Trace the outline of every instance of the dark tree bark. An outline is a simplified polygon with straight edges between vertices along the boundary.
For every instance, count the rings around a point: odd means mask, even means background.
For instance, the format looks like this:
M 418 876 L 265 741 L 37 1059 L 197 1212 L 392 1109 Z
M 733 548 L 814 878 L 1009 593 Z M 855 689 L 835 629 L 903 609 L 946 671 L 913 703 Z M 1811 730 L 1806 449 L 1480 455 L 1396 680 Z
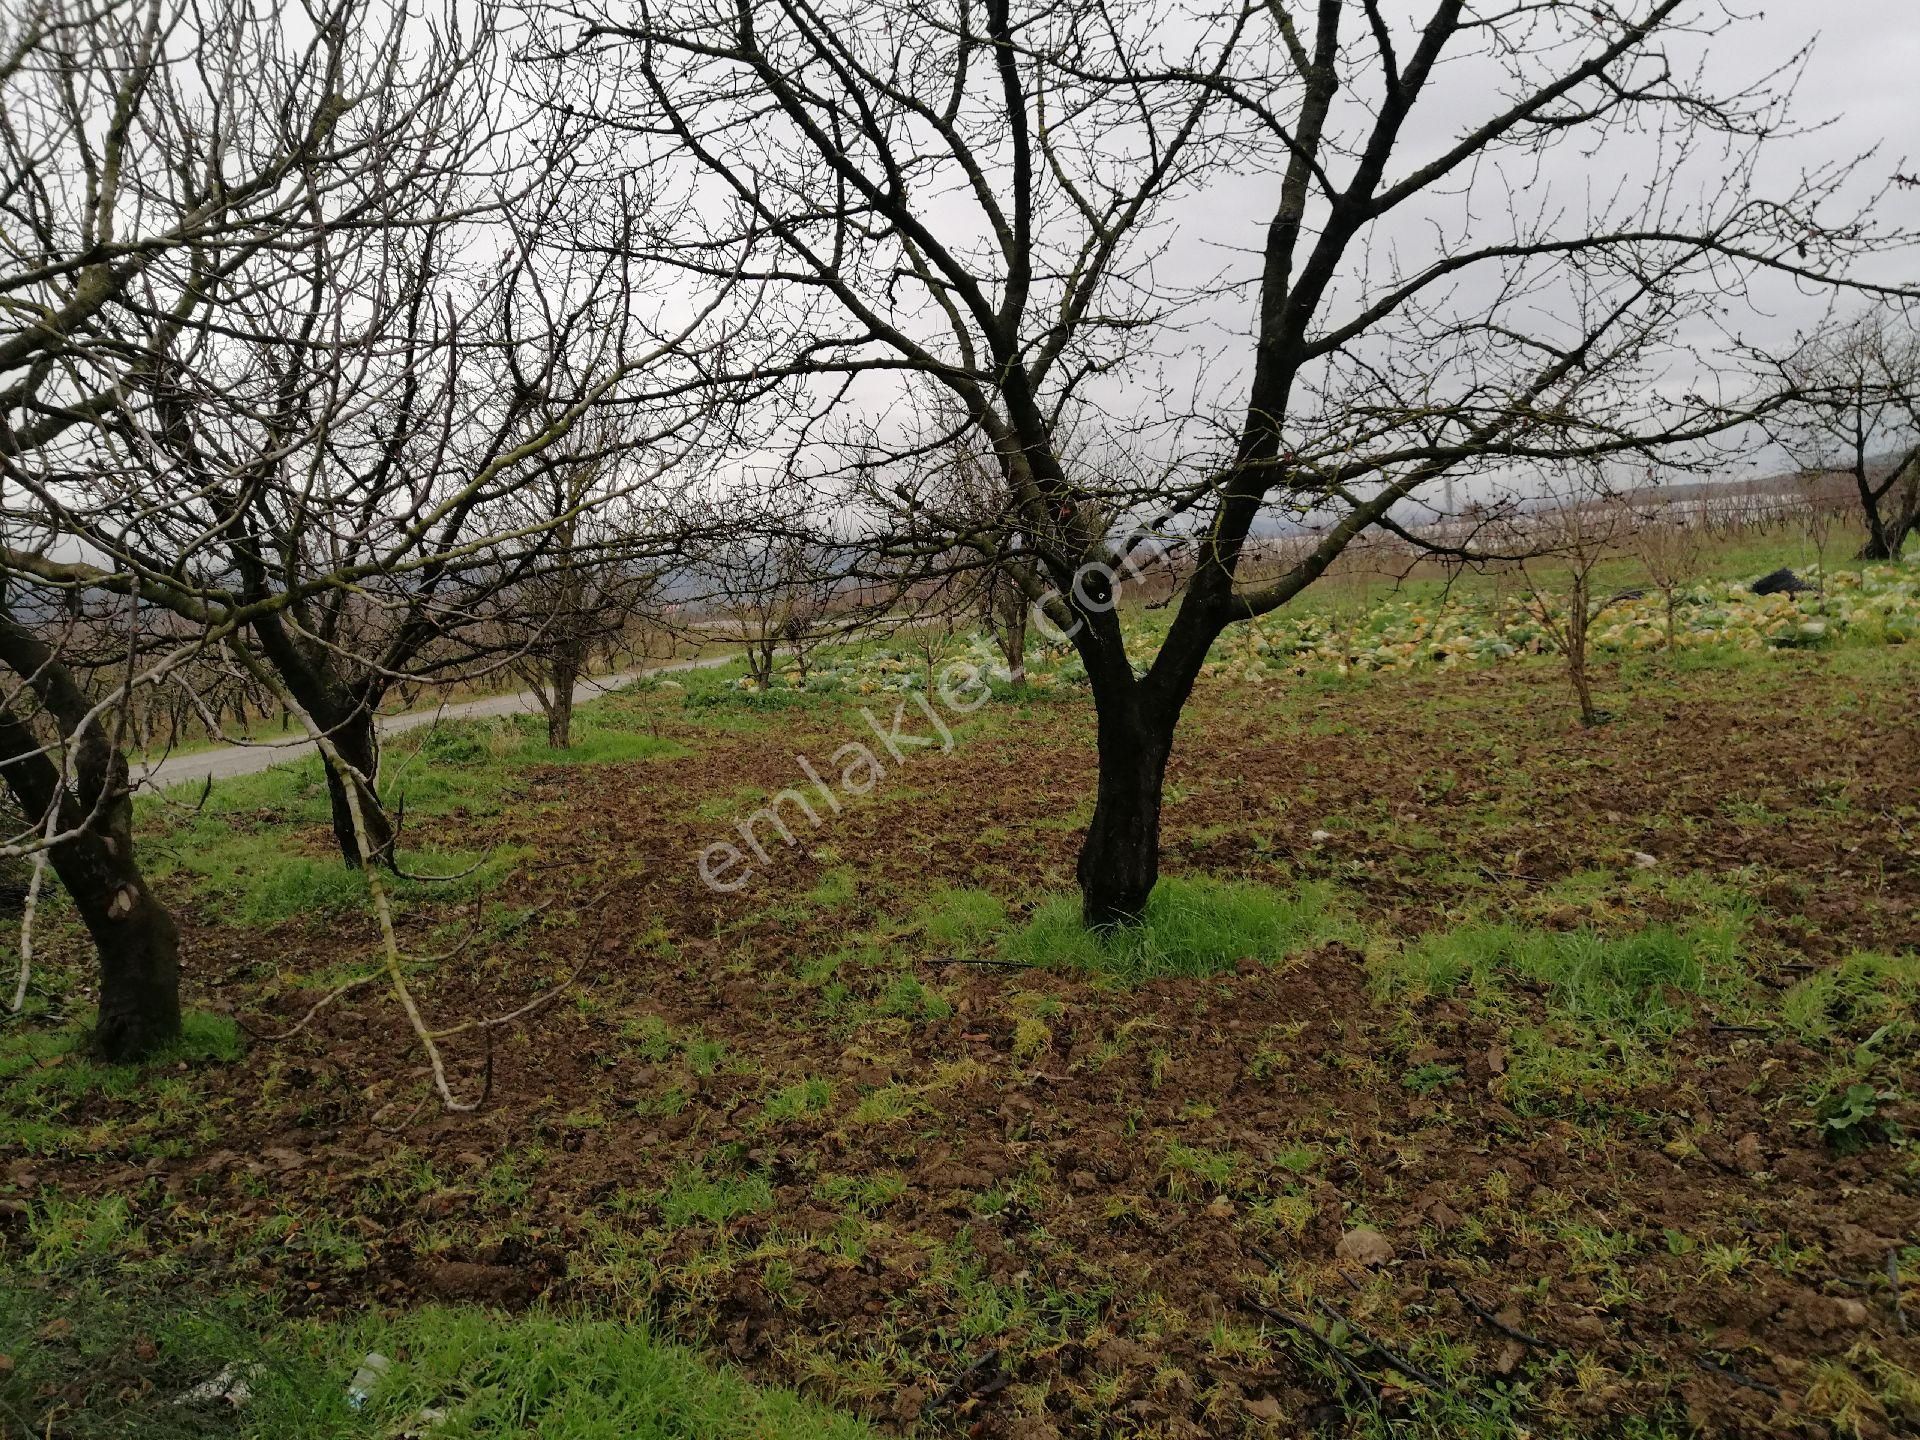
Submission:
M 578 679 L 583 667 L 582 648 L 571 644 L 557 647 L 550 660 L 548 689 L 544 696 L 549 747 L 561 751 L 569 748 Z
M 47 858 L 74 902 L 95 945 L 100 967 L 100 992 L 93 1046 L 103 1058 L 116 1062 L 138 1061 L 180 1034 L 178 929 L 168 910 L 151 892 L 135 858 L 128 766 L 101 731 L 99 719 L 81 726 L 91 706 L 68 671 L 41 641 L 7 617 L 0 617 L 0 661 L 28 682 L 47 714 L 74 742 L 71 784 L 63 784 L 60 766 L 43 752 L 33 724 L 14 710 L 0 705 L 0 773 L 24 814 L 41 819 L 58 809 L 57 830 L 79 832 L 53 846 Z
M 350 786 L 358 794 L 373 858 L 391 864 L 395 839 L 392 823 L 375 789 L 380 754 L 375 714 L 387 687 L 379 670 L 356 686 L 339 678 L 325 657 L 294 641 L 276 616 L 270 615 L 253 626 L 267 659 L 295 699 L 331 741 L 342 762 L 359 774 L 350 775 L 323 752 L 322 760 L 329 797 L 331 824 L 342 859 L 351 868 L 359 868 L 364 861 L 348 798 Z
M 1083 921 L 1091 928 L 1138 923 L 1158 878 L 1159 830 L 1165 774 L 1180 716 L 1219 626 L 1174 626 L 1149 674 L 1137 677 L 1127 655 L 1111 588 L 1097 577 L 1068 601 L 1078 622 L 1070 633 L 1088 670 L 1095 705 L 1098 754 L 1096 805 L 1077 863 L 1076 876 L 1081 891 Z
M 1082 897 L 1083 920 L 1090 928 L 1138 922 L 1158 878 L 1159 828 L 1165 770 L 1171 747 L 1171 725 L 1143 713 L 1139 702 L 1115 699 L 1098 708 L 1098 773 L 1096 806 L 1079 854 L 1076 874 Z
M 1868 561 L 1893 561 L 1899 558 L 1920 516 L 1920 446 L 1908 451 L 1877 487 L 1870 483 L 1863 456 L 1856 462 L 1854 473 L 1868 530 L 1868 539 L 1856 558 Z
M 392 862 L 395 837 L 392 823 L 374 788 L 379 762 L 379 744 L 372 705 L 354 702 L 351 707 L 315 715 L 346 765 L 359 774 L 349 774 L 336 765 L 331 757 L 322 756 L 329 796 L 332 828 L 344 863 L 357 869 L 364 860 L 348 797 L 350 786 L 359 793 L 361 812 L 373 858 L 387 864 Z

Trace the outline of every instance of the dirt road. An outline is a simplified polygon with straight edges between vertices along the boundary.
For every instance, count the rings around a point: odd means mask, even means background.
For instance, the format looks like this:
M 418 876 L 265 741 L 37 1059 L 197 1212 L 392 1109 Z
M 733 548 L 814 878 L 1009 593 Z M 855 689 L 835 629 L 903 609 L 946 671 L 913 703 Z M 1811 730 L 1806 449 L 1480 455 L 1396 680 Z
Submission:
M 296 762 L 314 751 L 313 743 L 302 736 L 281 741 L 228 745 L 169 757 L 156 764 L 134 767 L 141 782 L 161 787 L 255 773 L 275 765 Z M 417 728 L 439 719 L 479 718 L 536 712 L 539 707 L 534 691 L 523 692 L 449 704 L 445 706 L 379 717 L 377 724 L 382 736 Z M 735 657 L 724 655 L 638 668 L 581 681 L 579 700 L 584 702 L 646 675 L 718 666 Z

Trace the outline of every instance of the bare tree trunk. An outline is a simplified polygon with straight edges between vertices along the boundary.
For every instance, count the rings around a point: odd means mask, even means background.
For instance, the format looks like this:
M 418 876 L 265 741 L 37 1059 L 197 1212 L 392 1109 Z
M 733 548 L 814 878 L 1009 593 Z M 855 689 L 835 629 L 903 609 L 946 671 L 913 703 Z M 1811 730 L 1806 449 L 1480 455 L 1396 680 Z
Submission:
M 1869 538 L 1857 554 L 1858 560 L 1882 562 L 1898 558 L 1900 548 L 1875 512 L 1868 511 Z
M 747 637 L 745 655 L 749 669 L 749 677 L 763 690 L 768 689 L 771 685 L 777 641 L 763 632 L 756 637 Z
M 1590 616 L 1587 577 L 1583 573 L 1574 579 L 1568 610 L 1566 655 L 1569 677 L 1577 699 L 1582 725 L 1590 728 L 1600 724 L 1600 716 L 1594 704 L 1587 669 L 1587 645 Z
M 100 992 L 92 1045 L 103 1058 L 120 1063 L 144 1058 L 180 1034 L 179 969 L 179 931 L 170 913 L 151 891 L 132 853 L 129 817 L 115 816 L 111 847 L 105 837 L 88 834 L 56 847 L 50 860 L 76 905 L 94 943 L 100 967 Z M 131 811 L 124 800 L 109 809 Z
M 1900 558 L 1907 540 L 1920 516 L 1920 449 L 1908 453 L 1877 494 L 1867 482 L 1863 469 L 1857 474 L 1857 482 L 1869 535 L 1857 558 L 1866 561 L 1892 561 Z M 1892 517 L 1883 518 L 1882 503 L 1890 495 L 1894 496 Z
M 1159 828 L 1165 770 L 1171 748 L 1170 727 L 1143 713 L 1137 700 L 1112 698 L 1101 704 L 1096 696 L 1099 765 L 1095 811 L 1084 838 L 1077 865 L 1084 923 L 1091 927 L 1138 923 L 1158 878 Z
M 582 665 L 581 647 L 568 642 L 557 647 L 550 658 L 548 691 L 544 696 L 549 748 L 563 750 L 570 747 L 577 684 Z
M 131 796 L 126 761 L 100 731 L 97 717 L 75 736 L 89 707 L 67 669 L 41 643 L 8 619 L 0 618 L 0 659 L 30 684 L 54 722 L 67 731 L 74 746 L 72 784 L 63 783 L 59 764 L 41 752 L 32 724 L 0 705 L 0 774 L 25 815 L 42 818 L 57 809 L 57 829 L 81 831 L 53 846 L 48 859 L 76 905 L 95 945 L 100 969 L 99 1001 L 93 1043 L 101 1057 L 119 1063 L 143 1058 L 180 1034 L 178 929 L 169 911 L 150 891 L 133 853 Z
M 1025 660 L 1028 622 L 1027 605 L 1023 595 L 1016 594 L 1011 604 L 989 609 L 987 616 L 988 628 L 1007 663 L 1010 684 L 1017 690 L 1023 690 L 1027 683 Z
M 323 750 L 322 759 L 329 796 L 332 828 L 344 863 L 357 870 L 362 864 L 358 833 L 347 797 L 350 784 L 362 803 L 365 829 L 374 847 L 374 858 L 391 863 L 395 834 L 375 788 L 380 752 L 374 713 L 385 687 L 378 678 L 356 687 L 346 684 L 330 668 L 325 656 L 316 657 L 288 636 L 275 617 L 269 617 L 254 626 L 269 663 L 300 707 L 328 734 L 341 761 L 359 773 L 350 777 L 337 769 L 334 757 Z
M 392 862 L 395 838 L 390 819 L 375 790 L 379 758 L 378 738 L 372 706 L 362 703 L 345 712 L 334 711 L 335 719 L 316 715 L 326 727 L 342 760 L 360 773 L 351 777 L 337 769 L 331 757 L 322 756 L 329 795 L 332 827 L 342 859 L 349 867 L 360 868 L 363 858 L 348 796 L 348 785 L 359 793 L 363 821 L 376 860 Z

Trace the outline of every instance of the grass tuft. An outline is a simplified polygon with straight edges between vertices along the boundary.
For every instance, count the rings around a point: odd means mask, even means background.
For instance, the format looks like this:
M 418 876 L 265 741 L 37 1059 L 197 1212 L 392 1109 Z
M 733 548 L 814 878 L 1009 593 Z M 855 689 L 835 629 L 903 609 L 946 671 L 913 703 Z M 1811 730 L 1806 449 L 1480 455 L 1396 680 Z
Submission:
M 1533 930 L 1509 925 L 1475 925 L 1426 937 L 1389 961 L 1384 975 L 1389 989 L 1447 993 L 1470 981 L 1478 989 L 1498 989 L 1503 976 L 1516 975 L 1548 986 L 1555 1006 L 1582 1019 L 1599 1022 L 1670 1023 L 1685 1017 L 1664 995 L 1668 989 L 1697 994 L 1706 988 L 1710 975 L 1732 965 L 1738 928 L 1712 924 L 1681 930 L 1659 925 L 1627 936 L 1607 936 L 1589 929 L 1566 931 Z
M 999 898 L 982 889 L 945 888 L 934 893 L 919 910 L 917 919 L 932 940 L 955 950 L 970 951 L 982 945 L 1006 926 L 1006 909 Z
M 1041 903 L 1028 923 L 1001 942 L 1001 956 L 1047 966 L 1080 969 L 1134 982 L 1165 976 L 1204 976 L 1233 970 L 1243 959 L 1272 964 L 1331 940 L 1354 938 L 1355 931 L 1337 909 L 1331 887 L 1308 883 L 1291 892 L 1253 883 L 1199 878 L 1163 879 L 1152 893 L 1140 925 L 1090 931 L 1082 924 L 1078 897 L 1053 897 Z
M 772 1208 L 774 1198 L 766 1175 L 756 1173 L 740 1176 L 714 1176 L 699 1170 L 687 1170 L 678 1175 L 659 1199 L 663 1222 L 676 1229 L 698 1221 L 720 1225 L 744 1215 L 760 1213 Z

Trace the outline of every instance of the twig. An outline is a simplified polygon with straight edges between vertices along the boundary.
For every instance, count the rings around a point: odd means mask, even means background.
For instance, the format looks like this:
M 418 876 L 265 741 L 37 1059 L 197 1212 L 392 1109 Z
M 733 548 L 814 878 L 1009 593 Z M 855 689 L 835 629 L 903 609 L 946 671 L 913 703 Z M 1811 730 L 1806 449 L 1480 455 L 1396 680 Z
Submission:
M 476 1029 L 487 1033 L 490 1048 L 492 1030 L 521 1018 L 548 1002 L 567 989 L 585 968 L 585 961 L 577 967 L 567 977 L 518 1008 L 495 1017 L 471 1019 L 451 1027 L 430 1032 L 433 1040 L 441 1040 Z
M 946 956 L 928 958 L 927 964 L 950 964 L 1005 968 L 1033 969 L 1043 967 L 1034 962 L 985 958 Z
M 1536 885 L 1548 883 L 1540 877 L 1509 871 L 1499 870 L 1484 866 L 1475 866 L 1480 873 L 1490 878 L 1511 880 Z
M 352 990 L 381 978 L 381 972 L 375 972 L 343 983 L 335 988 L 313 1005 L 297 1023 L 286 1031 L 275 1034 L 256 1029 L 235 1015 L 235 1023 L 253 1037 L 270 1043 L 284 1041 L 299 1033 L 326 1007 Z
M 941 1409 L 962 1402 L 974 1392 L 977 1382 L 997 1369 L 1000 1363 L 1001 1353 L 999 1348 L 990 1350 L 967 1365 L 950 1386 L 928 1403 L 927 1409 Z
M 418 873 L 409 871 L 400 866 L 396 859 L 390 859 L 388 865 L 393 874 L 401 878 L 422 883 L 444 883 L 463 879 L 475 873 L 488 863 L 492 856 L 483 856 L 464 870 L 444 875 Z M 398 843 L 397 830 L 392 852 L 397 856 Z
M 1306 1319 L 1267 1305 L 1248 1295 L 1242 1295 L 1242 1303 L 1249 1309 L 1311 1340 L 1335 1363 L 1339 1370 L 1355 1383 L 1371 1401 L 1377 1400 L 1377 1385 L 1340 1346 L 1321 1333 Z
M 1544 1351 L 1554 1352 L 1562 1347 L 1522 1331 L 1501 1321 L 1495 1313 L 1477 1302 L 1456 1281 L 1448 1280 L 1448 1285 L 1456 1297 L 1468 1311 L 1497 1332 L 1524 1345 Z
M 1315 1297 L 1313 1304 L 1327 1317 L 1345 1326 L 1389 1368 L 1405 1377 L 1438 1393 L 1446 1393 L 1449 1387 L 1431 1375 L 1399 1356 L 1382 1342 L 1370 1334 L 1345 1314 L 1325 1300 Z M 1469 1407 L 1478 1409 L 1468 1400 Z
M 1890 1249 L 1886 1255 L 1885 1267 L 1895 1318 L 1902 1333 L 1908 1333 L 1909 1323 L 1903 1307 L 1903 1301 L 1900 1283 L 1899 1252 L 1895 1249 Z
M 32 872 L 21 918 L 19 947 L 20 957 L 17 983 L 10 1004 L 11 1013 L 17 1015 L 24 1009 L 31 971 L 33 929 L 38 899 L 44 880 L 48 851 L 41 849 L 34 852 Z
M 476 1108 L 483 1108 L 490 1101 L 494 1078 L 494 1049 L 493 1028 L 487 1027 L 482 1030 L 485 1043 L 485 1053 L 483 1066 L 482 1089 Z
M 1776 1387 L 1735 1370 L 1715 1360 L 1704 1352 L 1698 1352 L 1697 1358 L 1703 1366 L 1740 1387 L 1750 1389 L 1776 1399 L 1780 1398 L 1781 1393 Z
M 423 1096 L 399 1125 L 390 1127 L 380 1123 L 380 1117 L 400 1102 L 395 1101 L 383 1106 L 369 1117 L 368 1123 L 370 1127 L 384 1134 L 393 1135 L 401 1134 L 413 1123 L 427 1103 L 430 1096 Z
M 494 932 L 492 939 L 497 942 L 514 934 L 538 917 L 553 909 L 564 900 L 571 908 L 581 910 L 595 910 L 611 893 L 613 888 L 609 886 L 583 901 L 566 895 L 555 895 L 537 905 L 529 907 L 524 913 L 504 924 Z M 476 893 L 474 900 L 475 919 L 470 923 L 474 934 L 479 930 L 479 903 L 482 897 Z M 606 929 L 603 923 L 601 934 Z M 576 968 L 575 977 L 580 972 Z

